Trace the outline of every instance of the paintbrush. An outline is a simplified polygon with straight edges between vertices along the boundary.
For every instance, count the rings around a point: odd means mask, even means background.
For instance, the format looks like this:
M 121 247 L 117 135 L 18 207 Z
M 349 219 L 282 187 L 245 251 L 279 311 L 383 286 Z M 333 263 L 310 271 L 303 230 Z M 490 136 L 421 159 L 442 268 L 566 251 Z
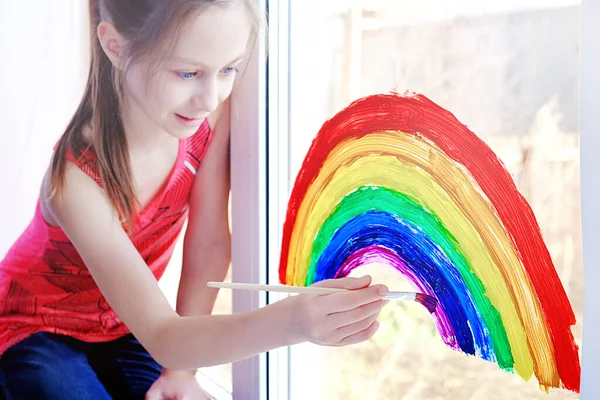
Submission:
M 345 292 L 349 291 L 348 289 L 319 287 L 309 286 L 310 287 L 286 285 L 267 285 L 261 284 L 239 283 L 217 282 L 207 282 L 207 286 L 213 288 L 235 289 L 261 291 L 302 294 L 330 294 L 340 292 Z M 431 313 L 435 312 L 438 302 L 435 297 L 422 293 L 394 291 L 390 291 L 384 297 L 385 300 L 395 300 L 414 301 L 422 305 Z

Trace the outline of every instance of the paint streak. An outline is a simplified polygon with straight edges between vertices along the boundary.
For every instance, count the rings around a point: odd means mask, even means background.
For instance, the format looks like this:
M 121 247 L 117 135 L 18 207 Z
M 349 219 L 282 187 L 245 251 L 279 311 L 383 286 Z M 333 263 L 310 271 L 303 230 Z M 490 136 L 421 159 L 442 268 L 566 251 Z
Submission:
M 338 278 L 347 276 L 356 268 L 371 264 L 376 264 L 387 265 L 399 271 L 421 292 L 436 297 L 432 287 L 421 282 L 418 278 L 403 262 L 396 253 L 384 247 L 376 245 L 369 245 L 358 250 L 353 253 L 345 260 L 343 265 L 336 273 L 334 278 Z M 433 314 L 435 323 L 438 331 L 442 339 L 447 346 L 455 350 L 460 350 L 455 334 L 448 317 L 442 307 L 437 307 Z
M 366 185 L 371 184 L 395 189 L 423 202 L 429 210 L 436 210 L 443 223 L 457 238 L 474 271 L 481 279 L 493 304 L 505 318 L 516 362 L 515 369 L 526 380 L 532 375 L 534 367 L 539 381 L 551 387 L 558 377 L 553 358 L 553 349 L 537 299 L 531 291 L 528 279 L 503 230 L 488 203 L 472 185 L 457 185 L 456 182 L 469 182 L 470 179 L 463 169 L 457 168 L 434 145 L 414 136 L 396 132 L 369 134 L 356 144 L 349 140 L 340 143 L 330 154 L 323 166 L 321 173 L 307 194 L 298 219 L 302 227 L 302 239 L 295 242 L 299 247 L 291 246 L 290 255 L 300 262 L 309 257 L 312 240 L 327 217 L 341 199 L 359 183 Z M 305 278 L 301 273 L 295 277 L 298 285 Z M 381 167 L 391 173 L 381 174 Z M 358 167 L 353 167 L 354 162 L 363 163 Z
M 332 175 L 325 173 L 321 174 L 310 188 L 306 198 L 311 210 L 301 210 L 298 222 L 303 228 L 298 243 L 312 245 L 308 238 L 313 238 L 327 216 L 332 214 L 340 201 L 357 186 L 373 185 L 388 188 L 404 194 L 412 199 L 417 199 L 419 205 L 429 210 L 435 210 L 440 220 L 455 237 L 461 252 L 471 263 L 471 270 L 478 274 L 486 289 L 486 295 L 494 306 L 501 314 L 515 362 L 515 370 L 525 379 L 529 379 L 533 372 L 533 364 L 524 329 L 512 299 L 513 297 L 502 276 L 489 255 L 478 233 L 458 205 L 450 199 L 449 195 L 420 168 L 401 163 L 396 157 L 386 156 L 370 155 L 358 159 L 352 163 L 338 168 L 329 168 L 328 162 L 324 166 L 324 171 L 334 170 Z M 295 285 L 304 285 L 306 281 L 307 269 L 303 269 L 294 277 Z M 298 261 L 303 261 L 305 257 L 297 256 Z M 396 179 L 397 176 L 403 176 L 402 180 Z M 541 329 L 535 325 L 532 329 Z M 382 168 L 387 173 L 381 174 Z
M 353 170 L 352 183 L 336 193 L 338 202 L 351 191 L 362 185 L 388 186 L 403 193 L 437 215 L 457 241 L 459 251 L 469 263 L 471 271 L 479 277 L 493 306 L 501 315 L 515 363 L 515 370 L 527 380 L 533 357 L 536 376 L 544 388 L 561 386 L 579 392 L 580 367 L 577 349 L 570 328 L 576 322 L 573 311 L 555 270 L 531 208 L 517 190 L 511 177 L 490 149 L 451 114 L 422 96 L 389 94 L 372 96 L 357 101 L 325 123 L 311 146 L 298 175 L 290 198 L 282 243 L 280 279 L 283 283 L 305 283 L 312 252 L 311 243 L 320 228 L 312 223 L 313 216 L 323 223 L 335 207 L 325 210 L 314 206 L 319 196 L 326 197 L 325 193 L 339 172 Z M 364 160 L 373 155 L 373 149 L 362 141 L 374 134 L 391 135 L 389 131 L 414 138 L 413 142 L 405 141 L 405 147 L 383 152 L 394 156 L 375 155 L 367 180 Z M 335 170 L 327 171 L 324 167 L 332 152 L 346 140 L 349 144 L 346 149 L 364 144 L 361 159 L 347 158 L 346 163 L 331 163 Z M 411 182 L 410 174 L 421 179 L 416 187 Z M 394 167 L 395 175 L 386 180 L 383 175 L 390 176 L 390 167 Z M 381 144 L 389 143 L 387 136 L 375 141 Z M 313 237 L 308 234 L 307 224 L 311 225 Z M 474 205 L 477 213 L 469 212 Z M 300 215 L 310 210 L 310 216 Z M 474 254 L 475 248 L 484 254 Z
M 514 361 L 504 326 L 499 313 L 492 305 L 479 278 L 471 271 L 467 261 L 457 248 L 459 244 L 446 228 L 437 216 L 399 192 L 389 189 L 378 187 L 362 187 L 347 195 L 336 207 L 321 227 L 314 242 L 307 279 L 310 283 L 315 280 L 316 263 L 335 233 L 345 224 L 352 219 L 364 213 L 371 211 L 388 212 L 406 222 L 419 227 L 429 239 L 438 246 L 451 263 L 448 267 L 454 274 L 459 274 L 475 304 L 476 308 L 483 319 L 486 329 L 490 330 L 494 350 L 500 367 L 507 370 L 513 370 Z M 405 271 L 405 269 L 396 268 L 400 271 Z
M 479 317 L 471 298 L 462 281 L 458 272 L 437 245 L 433 242 L 416 226 L 387 213 L 369 211 L 352 219 L 338 230 L 317 262 L 315 281 L 333 278 L 347 257 L 358 249 L 370 245 L 379 245 L 392 250 L 402 259 L 404 263 L 419 280 L 433 289 L 440 304 L 447 314 L 456 336 L 460 348 L 467 354 L 477 355 L 486 360 L 495 360 L 487 330 Z

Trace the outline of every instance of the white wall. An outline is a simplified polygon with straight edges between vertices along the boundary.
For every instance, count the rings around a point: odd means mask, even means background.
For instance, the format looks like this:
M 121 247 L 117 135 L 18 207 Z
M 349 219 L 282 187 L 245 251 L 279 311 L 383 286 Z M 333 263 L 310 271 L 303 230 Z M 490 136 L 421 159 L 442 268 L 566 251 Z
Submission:
M 10 246 L 32 218 L 40 182 L 50 157 L 53 146 L 61 135 L 78 103 L 84 82 L 87 62 L 87 31 L 85 13 L 85 1 L 28 1 L 0 0 L 0 194 L 1 223 L 0 228 L 0 258 L 2 258 Z

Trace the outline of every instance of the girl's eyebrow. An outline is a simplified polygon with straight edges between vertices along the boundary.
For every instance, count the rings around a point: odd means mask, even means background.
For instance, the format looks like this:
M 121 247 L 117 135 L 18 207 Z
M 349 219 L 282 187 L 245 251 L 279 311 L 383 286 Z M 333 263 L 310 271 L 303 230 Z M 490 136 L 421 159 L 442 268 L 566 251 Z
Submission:
M 199 61 L 189 58 L 178 56 L 173 56 L 173 61 L 183 62 L 184 63 L 192 65 L 200 66 L 205 68 L 209 68 L 207 65 Z M 243 56 L 240 56 L 225 65 L 228 65 L 233 64 L 243 59 Z

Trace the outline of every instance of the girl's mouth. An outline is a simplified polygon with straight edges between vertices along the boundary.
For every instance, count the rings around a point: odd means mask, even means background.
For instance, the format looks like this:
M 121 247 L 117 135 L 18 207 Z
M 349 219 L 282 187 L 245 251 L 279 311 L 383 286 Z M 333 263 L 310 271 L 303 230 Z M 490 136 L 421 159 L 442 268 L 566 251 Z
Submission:
M 176 113 L 175 114 L 175 115 L 179 122 L 186 126 L 191 127 L 196 127 L 200 125 L 202 120 L 198 118 L 189 118 Z

